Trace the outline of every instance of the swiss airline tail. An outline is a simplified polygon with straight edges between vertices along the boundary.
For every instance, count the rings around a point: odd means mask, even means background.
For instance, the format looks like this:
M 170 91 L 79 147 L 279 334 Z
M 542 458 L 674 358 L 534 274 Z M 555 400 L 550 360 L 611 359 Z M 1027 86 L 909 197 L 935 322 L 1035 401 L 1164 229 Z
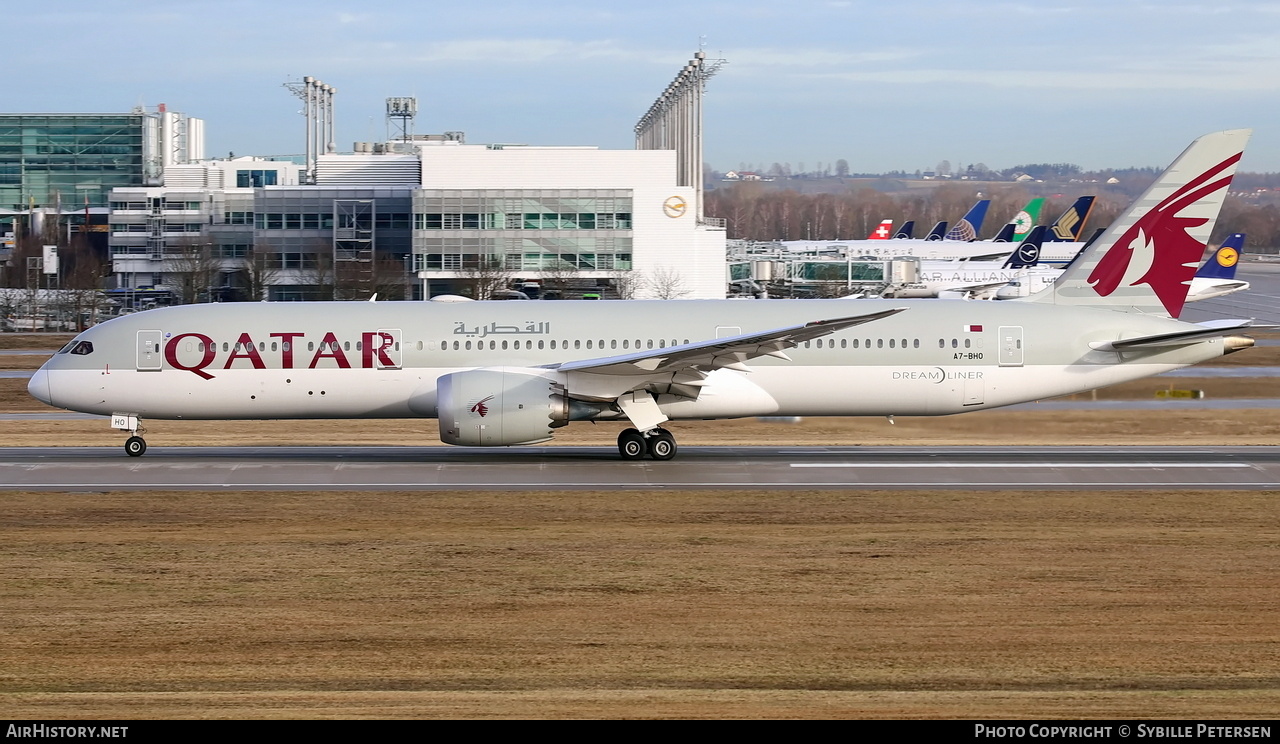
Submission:
M 877 227 L 868 235 L 867 240 L 887 240 L 893 237 L 893 220 L 887 219 L 881 221 Z
M 1128 312 L 1137 312 L 1178 318 L 1185 303 L 1190 283 L 1198 267 L 1251 130 L 1243 129 L 1208 134 L 1194 141 L 1156 181 L 1098 239 L 1078 256 L 1051 287 L 1027 300 L 1058 304 L 1095 305 Z

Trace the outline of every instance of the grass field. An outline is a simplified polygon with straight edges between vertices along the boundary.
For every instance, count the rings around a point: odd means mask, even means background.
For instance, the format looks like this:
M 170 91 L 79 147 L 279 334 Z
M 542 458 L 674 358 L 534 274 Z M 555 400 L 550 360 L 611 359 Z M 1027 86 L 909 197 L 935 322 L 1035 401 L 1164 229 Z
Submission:
M 1273 494 L 1232 492 L 1179 493 L 667 492 L 555 493 L 7 493 L 1 523 L 0 606 L 6 628 L 0 711 L 13 718 L 464 716 L 505 717 L 1273 717 L 1280 700 L 1280 653 L 1275 622 L 1280 606 L 1280 540 Z

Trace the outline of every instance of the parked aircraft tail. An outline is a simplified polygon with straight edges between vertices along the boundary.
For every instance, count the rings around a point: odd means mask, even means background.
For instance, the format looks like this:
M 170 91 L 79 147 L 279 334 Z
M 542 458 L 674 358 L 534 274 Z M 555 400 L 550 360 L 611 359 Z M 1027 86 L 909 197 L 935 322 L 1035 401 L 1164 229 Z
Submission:
M 885 240 L 890 239 L 893 235 L 893 220 L 887 219 L 881 221 L 871 232 L 866 239 L 869 240 Z
M 1189 285 L 1202 257 L 1251 130 L 1240 129 L 1208 134 L 1194 141 L 1155 182 L 1094 243 L 1083 251 L 1050 288 L 1028 300 L 1058 304 L 1102 306 L 1117 310 L 1178 318 L 1186 301 Z
M 1200 268 L 1194 276 L 1202 278 L 1225 279 L 1234 279 L 1239 259 L 1243 249 L 1245 237 L 1245 233 L 1233 233 L 1226 238 L 1214 254 Z
M 960 221 L 945 234 L 945 240 L 971 241 L 976 240 L 981 228 L 990 203 L 990 199 L 981 199 L 968 211 Z
M 1011 269 L 1018 269 L 1031 268 L 1038 265 L 1042 243 L 1047 230 L 1046 226 L 1035 226 L 1026 236 L 1009 257 L 1002 268 Z
M 1096 197 L 1090 195 L 1080 197 L 1051 225 L 1049 234 L 1045 237 L 1047 241 L 1056 242 L 1073 242 L 1078 241 L 1088 217 L 1093 207 Z
M 1007 240 L 1011 242 L 1021 242 L 1027 237 L 1038 222 L 1045 199 L 1041 196 L 1030 200 L 1026 206 L 1014 216 L 1006 226 L 1013 225 L 1012 237 Z
M 1016 227 L 1015 223 L 1009 222 L 1004 225 L 996 236 L 992 240 L 992 242 L 1012 242 L 1014 239 L 1014 234 Z
M 947 232 L 948 223 L 945 221 L 938 221 L 926 237 L 925 240 L 930 241 L 938 241 L 943 240 Z
M 893 236 L 894 239 L 912 239 L 915 222 L 912 220 L 908 220 L 900 226 Z

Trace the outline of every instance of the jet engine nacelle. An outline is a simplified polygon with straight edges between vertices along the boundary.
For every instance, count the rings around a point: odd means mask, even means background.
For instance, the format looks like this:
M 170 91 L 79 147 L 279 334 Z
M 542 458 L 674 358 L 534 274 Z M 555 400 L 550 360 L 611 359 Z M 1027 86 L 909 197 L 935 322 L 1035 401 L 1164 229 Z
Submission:
M 552 427 L 565 425 L 569 415 L 568 401 L 555 389 L 555 380 L 541 375 L 537 371 L 519 368 L 490 368 L 464 371 L 443 376 L 437 381 L 439 430 L 441 440 L 448 444 L 470 446 L 499 446 L 532 444 L 552 439 Z

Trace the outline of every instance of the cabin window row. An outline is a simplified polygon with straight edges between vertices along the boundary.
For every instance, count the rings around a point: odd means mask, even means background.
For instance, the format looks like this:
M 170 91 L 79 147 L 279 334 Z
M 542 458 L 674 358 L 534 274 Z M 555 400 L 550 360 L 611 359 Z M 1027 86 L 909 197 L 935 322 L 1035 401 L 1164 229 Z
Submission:
M 639 350 L 658 349 L 681 345 L 678 339 L 612 339 L 607 341 L 603 339 L 548 340 L 490 340 L 444 340 L 439 342 L 438 349 L 442 351 L 492 350 Z M 418 350 L 423 350 L 423 342 L 418 342 Z M 682 344 L 689 344 L 689 340 L 685 339 Z M 433 350 L 437 347 L 432 343 Z
M 921 339 L 897 339 L 893 338 L 865 339 L 819 339 L 802 343 L 805 348 L 831 349 L 888 348 L 921 348 Z M 949 342 L 950 348 L 975 348 L 974 340 L 967 338 L 962 339 L 951 338 Z M 940 338 L 938 342 L 938 348 L 943 349 L 948 346 L 948 339 Z M 976 348 L 982 348 L 981 339 L 977 339 Z

